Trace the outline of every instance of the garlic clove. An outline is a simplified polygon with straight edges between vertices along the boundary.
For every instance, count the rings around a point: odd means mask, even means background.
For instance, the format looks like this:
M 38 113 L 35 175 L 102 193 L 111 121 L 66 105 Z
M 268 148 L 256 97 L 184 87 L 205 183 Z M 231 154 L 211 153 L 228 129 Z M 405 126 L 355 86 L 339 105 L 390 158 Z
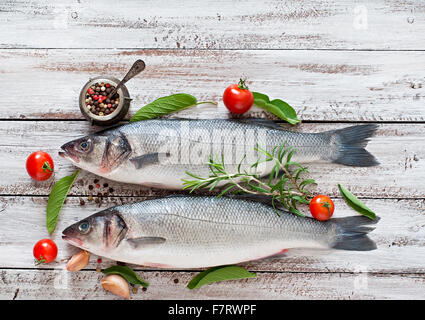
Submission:
M 90 253 L 84 250 L 81 250 L 81 251 L 74 255 L 68 262 L 66 266 L 67 271 L 75 272 L 80 270 L 84 268 L 88 264 L 90 256 Z
M 101 284 L 104 289 L 114 294 L 124 298 L 126 299 L 130 299 L 130 291 L 128 283 L 122 276 L 114 274 L 112 274 L 107 276 L 101 280 Z

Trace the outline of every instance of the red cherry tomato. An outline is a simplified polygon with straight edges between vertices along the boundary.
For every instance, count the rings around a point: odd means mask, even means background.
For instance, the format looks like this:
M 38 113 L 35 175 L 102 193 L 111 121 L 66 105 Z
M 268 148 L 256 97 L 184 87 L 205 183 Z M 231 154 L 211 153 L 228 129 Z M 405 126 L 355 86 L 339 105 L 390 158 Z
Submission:
M 330 219 L 333 214 L 334 210 L 334 204 L 332 200 L 328 197 L 324 195 L 317 195 L 311 200 L 310 205 L 310 211 L 313 217 L 318 220 L 323 221 Z
M 223 101 L 228 110 L 233 113 L 237 114 L 241 114 L 247 112 L 251 107 L 253 103 L 254 98 L 252 92 L 248 90 L 248 88 L 245 84 L 244 80 L 240 79 L 239 84 L 235 84 L 228 86 L 224 92 L 223 97 Z
M 54 166 L 53 161 L 51 157 L 48 153 L 42 151 L 38 151 L 31 154 L 27 159 L 26 164 L 26 168 L 28 173 L 34 180 L 41 181 L 46 180 L 50 178 L 54 170 Z
M 39 263 L 49 263 L 55 260 L 57 256 L 58 250 L 57 246 L 54 241 L 53 241 L 49 239 L 42 239 L 36 243 L 33 249 L 33 254 L 35 258 L 35 259 L 39 261 Z

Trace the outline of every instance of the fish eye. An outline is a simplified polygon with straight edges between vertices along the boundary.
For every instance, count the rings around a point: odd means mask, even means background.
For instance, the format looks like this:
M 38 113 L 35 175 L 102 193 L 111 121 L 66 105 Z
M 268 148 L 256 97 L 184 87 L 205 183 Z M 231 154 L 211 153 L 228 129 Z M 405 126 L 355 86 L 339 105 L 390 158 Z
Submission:
M 80 142 L 80 146 L 79 144 L 81 150 L 86 151 L 88 151 L 90 147 L 90 142 L 87 140 L 82 140 L 84 141 Z
M 87 221 L 83 221 L 79 224 L 78 228 L 81 233 L 84 234 L 88 233 L 88 232 L 90 229 L 90 223 Z

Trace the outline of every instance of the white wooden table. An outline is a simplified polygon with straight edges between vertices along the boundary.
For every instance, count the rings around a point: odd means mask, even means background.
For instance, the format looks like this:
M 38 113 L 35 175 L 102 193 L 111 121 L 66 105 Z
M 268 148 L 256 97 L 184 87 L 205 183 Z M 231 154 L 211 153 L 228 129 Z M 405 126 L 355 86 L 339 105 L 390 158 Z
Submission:
M 336 183 L 346 185 L 382 218 L 372 236 L 379 249 L 369 252 L 319 251 L 293 250 L 281 257 L 247 263 L 245 267 L 258 273 L 258 278 L 210 285 L 191 292 L 185 285 L 197 271 L 143 269 L 139 266 L 133 266 L 151 285 L 148 289 L 132 295 L 132 299 L 246 299 L 425 299 L 425 36 L 425 3 L 421 1 L 374 0 L 370 1 L 218 1 L 72 1 L 12 0 L 0 2 L 0 87 L 3 91 L 0 105 L 0 299 L 117 299 L 102 289 L 95 256 L 83 271 L 71 273 L 64 270 L 65 263 L 76 250 L 61 239 L 61 232 L 67 225 L 104 208 L 166 194 L 162 191 L 100 179 L 100 191 L 115 190 L 99 204 L 87 201 L 95 176 L 84 171 L 80 174 L 63 209 L 53 238 L 60 248 L 56 262 L 41 267 L 34 267 L 32 251 L 35 242 L 48 236 L 45 224 L 45 209 L 49 192 L 54 182 L 38 183 L 31 180 L 25 171 L 25 160 L 32 151 L 41 150 L 49 152 L 55 160 L 56 180 L 73 172 L 75 168 L 57 155 L 60 145 L 73 138 L 98 130 L 83 119 L 78 107 L 79 90 L 90 77 L 105 74 L 121 77 L 138 57 L 147 63 L 146 71 L 127 84 L 132 100 L 129 116 L 145 104 L 161 96 L 182 92 L 193 94 L 199 99 L 220 101 L 218 107 L 204 105 L 177 115 L 194 118 L 227 118 L 228 114 L 221 100 L 223 89 L 242 75 L 247 76 L 252 90 L 268 93 L 272 98 L 282 98 L 295 107 L 303 123 L 292 130 L 311 132 L 340 128 L 357 123 L 378 123 L 379 129 L 367 148 L 381 161 L 380 167 L 356 168 L 330 164 L 308 166 L 322 192 L 335 198 L 337 216 L 356 215 L 340 198 Z M 253 109 L 250 116 L 271 117 L 258 109 Z M 116 263 L 103 259 L 102 268 Z

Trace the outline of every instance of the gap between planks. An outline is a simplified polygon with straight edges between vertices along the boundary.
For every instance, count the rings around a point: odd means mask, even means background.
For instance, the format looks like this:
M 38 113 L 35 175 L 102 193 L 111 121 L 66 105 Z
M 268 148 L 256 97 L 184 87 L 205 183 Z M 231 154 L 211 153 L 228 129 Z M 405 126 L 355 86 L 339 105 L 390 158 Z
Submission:
M 402 271 L 394 272 L 358 271 L 296 271 L 274 270 L 259 270 L 252 268 L 245 268 L 250 272 L 254 272 L 258 274 L 318 274 L 316 275 L 325 274 L 356 274 L 381 275 L 383 276 L 388 275 L 401 275 L 424 276 L 425 272 L 406 272 Z M 150 273 L 154 272 L 173 273 L 179 273 L 184 274 L 197 272 L 201 272 L 209 268 L 191 269 L 156 269 L 139 267 L 135 267 L 129 264 L 121 264 L 123 265 L 131 267 L 133 271 L 138 272 L 146 272 Z M 26 271 L 49 272 L 57 272 L 64 269 L 52 268 L 33 268 L 11 267 L 0 267 L 0 271 L 4 270 L 19 271 Z M 97 268 L 84 268 L 76 272 L 97 272 Z M 101 268 L 103 270 L 107 268 Z
M 392 120 L 385 120 L 381 121 L 371 120 L 334 120 L 336 121 L 328 120 L 302 120 L 302 123 L 317 124 L 379 124 L 425 124 L 425 121 L 417 120 L 402 120 L 398 121 Z M 15 122 L 20 122 L 43 121 L 47 122 L 64 121 L 73 121 L 86 122 L 86 119 L 74 118 L 61 119 L 59 118 L 55 119 L 35 118 L 26 119 L 18 118 L 1 118 L 0 122 L 8 122 L 6 121 Z M 276 123 L 282 124 L 286 124 L 287 122 L 272 120 L 270 120 Z M 125 124 L 130 123 L 127 121 L 120 124 Z M 256 119 L 254 118 L 247 118 L 250 119 Z M 186 118 L 189 120 L 192 118 Z
M 136 50 L 134 51 L 141 50 L 170 51 L 182 52 L 187 51 L 234 51 L 325 51 L 334 52 L 332 51 L 341 52 L 425 52 L 425 49 L 351 49 L 313 48 L 265 48 L 218 48 L 214 49 L 204 48 L 170 48 L 162 47 L 164 48 L 146 47 L 74 47 L 0 47 L 0 53 L 2 49 L 3 50 L 73 50 Z

